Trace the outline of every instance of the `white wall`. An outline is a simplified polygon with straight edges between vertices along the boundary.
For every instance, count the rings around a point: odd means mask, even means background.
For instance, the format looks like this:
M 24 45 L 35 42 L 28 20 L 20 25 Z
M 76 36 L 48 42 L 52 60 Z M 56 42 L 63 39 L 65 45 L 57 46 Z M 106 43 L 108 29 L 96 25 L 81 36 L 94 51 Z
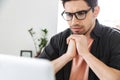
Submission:
M 35 49 L 32 38 L 31 37 L 29 33 L 28 34 L 28 29 L 30 29 L 32 27 L 38 28 L 36 29 L 47 28 L 48 30 L 48 38 L 49 38 L 54 34 L 57 32 L 57 12 L 58 0 L 0 0 L 1 1 L 0 4 L 0 54 L 4 54 L 13 55 L 19 56 L 20 54 L 20 50 L 32 50 L 34 54 L 35 53 Z
M 64 30 L 70 26 L 68 24 L 67 21 L 65 21 L 61 15 L 61 14 L 64 10 L 63 6 L 61 1 L 59 1 L 58 6 L 58 22 L 57 33 L 58 33 Z

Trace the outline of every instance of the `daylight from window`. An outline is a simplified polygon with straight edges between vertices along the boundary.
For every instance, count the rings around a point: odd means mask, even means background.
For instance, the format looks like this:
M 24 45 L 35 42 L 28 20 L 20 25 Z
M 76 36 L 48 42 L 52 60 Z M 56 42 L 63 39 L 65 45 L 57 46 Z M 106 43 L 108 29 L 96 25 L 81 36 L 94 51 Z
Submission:
M 99 3 L 98 1 L 100 8 L 100 12 L 97 18 L 101 24 L 107 25 L 111 27 L 119 26 L 120 24 L 120 12 L 119 8 L 120 6 L 120 1 L 118 0 L 99 0 Z M 58 22 L 57 31 L 58 33 L 64 30 L 69 27 L 66 21 L 62 18 L 61 14 L 64 9 L 63 8 L 61 1 L 59 2 L 58 11 Z

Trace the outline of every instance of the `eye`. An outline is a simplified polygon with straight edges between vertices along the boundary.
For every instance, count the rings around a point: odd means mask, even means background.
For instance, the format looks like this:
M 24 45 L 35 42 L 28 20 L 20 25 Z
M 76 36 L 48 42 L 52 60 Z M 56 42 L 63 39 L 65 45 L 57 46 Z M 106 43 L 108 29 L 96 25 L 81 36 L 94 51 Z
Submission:
M 81 14 L 81 16 L 86 14 L 86 11 L 80 11 L 75 13 L 80 16 Z
M 72 16 L 72 13 L 66 12 L 65 11 L 66 16 Z

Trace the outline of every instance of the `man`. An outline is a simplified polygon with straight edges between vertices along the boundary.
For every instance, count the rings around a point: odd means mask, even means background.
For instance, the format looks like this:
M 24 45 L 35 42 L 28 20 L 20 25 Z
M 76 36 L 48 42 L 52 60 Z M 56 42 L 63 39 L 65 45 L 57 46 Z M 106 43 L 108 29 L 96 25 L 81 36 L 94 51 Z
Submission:
M 120 33 L 117 29 L 113 29 L 109 27 L 99 24 L 98 20 L 96 18 L 98 14 L 100 9 L 98 5 L 97 0 L 62 0 L 65 11 L 62 13 L 63 18 L 67 21 L 70 27 L 70 28 L 52 37 L 49 44 L 45 48 L 43 52 L 39 57 L 42 58 L 50 59 L 54 67 L 56 75 L 56 80 L 120 80 Z

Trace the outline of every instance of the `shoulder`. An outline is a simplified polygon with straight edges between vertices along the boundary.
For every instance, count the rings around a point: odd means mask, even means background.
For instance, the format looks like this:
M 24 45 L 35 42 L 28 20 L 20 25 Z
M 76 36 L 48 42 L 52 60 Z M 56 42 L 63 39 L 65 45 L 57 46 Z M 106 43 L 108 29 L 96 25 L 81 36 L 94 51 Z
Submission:
M 95 36 L 98 37 L 109 37 L 113 35 L 120 35 L 120 30 L 119 29 L 108 26 L 104 25 L 99 23 L 97 19 L 96 22 L 96 24 L 92 32 L 91 33 L 91 34 L 94 38 Z
M 114 36 L 112 37 L 119 36 L 120 36 L 120 30 L 116 28 L 104 25 L 100 24 L 95 28 L 94 33 L 101 36 L 102 37 L 109 37 Z
M 93 30 L 91 34 L 91 35 L 94 39 L 99 38 L 106 41 L 111 40 L 116 39 L 120 40 L 120 30 L 116 28 L 110 27 L 105 25 L 99 24 L 97 24 Z M 112 39 L 112 38 L 113 38 L 114 39 Z
M 116 37 L 120 37 L 120 30 L 116 28 L 112 27 L 104 26 L 103 30 L 104 34 L 102 35 L 105 35 L 114 37 L 118 36 Z
M 55 39 L 59 40 L 60 39 L 64 39 L 65 37 L 65 39 L 71 34 L 71 30 L 69 28 L 61 32 L 54 35 L 51 39 Z
M 102 37 L 101 35 L 102 40 L 109 42 L 111 46 L 112 45 L 113 46 L 114 45 L 115 46 L 120 44 L 120 30 L 116 28 L 105 26 L 104 25 L 102 32 Z

